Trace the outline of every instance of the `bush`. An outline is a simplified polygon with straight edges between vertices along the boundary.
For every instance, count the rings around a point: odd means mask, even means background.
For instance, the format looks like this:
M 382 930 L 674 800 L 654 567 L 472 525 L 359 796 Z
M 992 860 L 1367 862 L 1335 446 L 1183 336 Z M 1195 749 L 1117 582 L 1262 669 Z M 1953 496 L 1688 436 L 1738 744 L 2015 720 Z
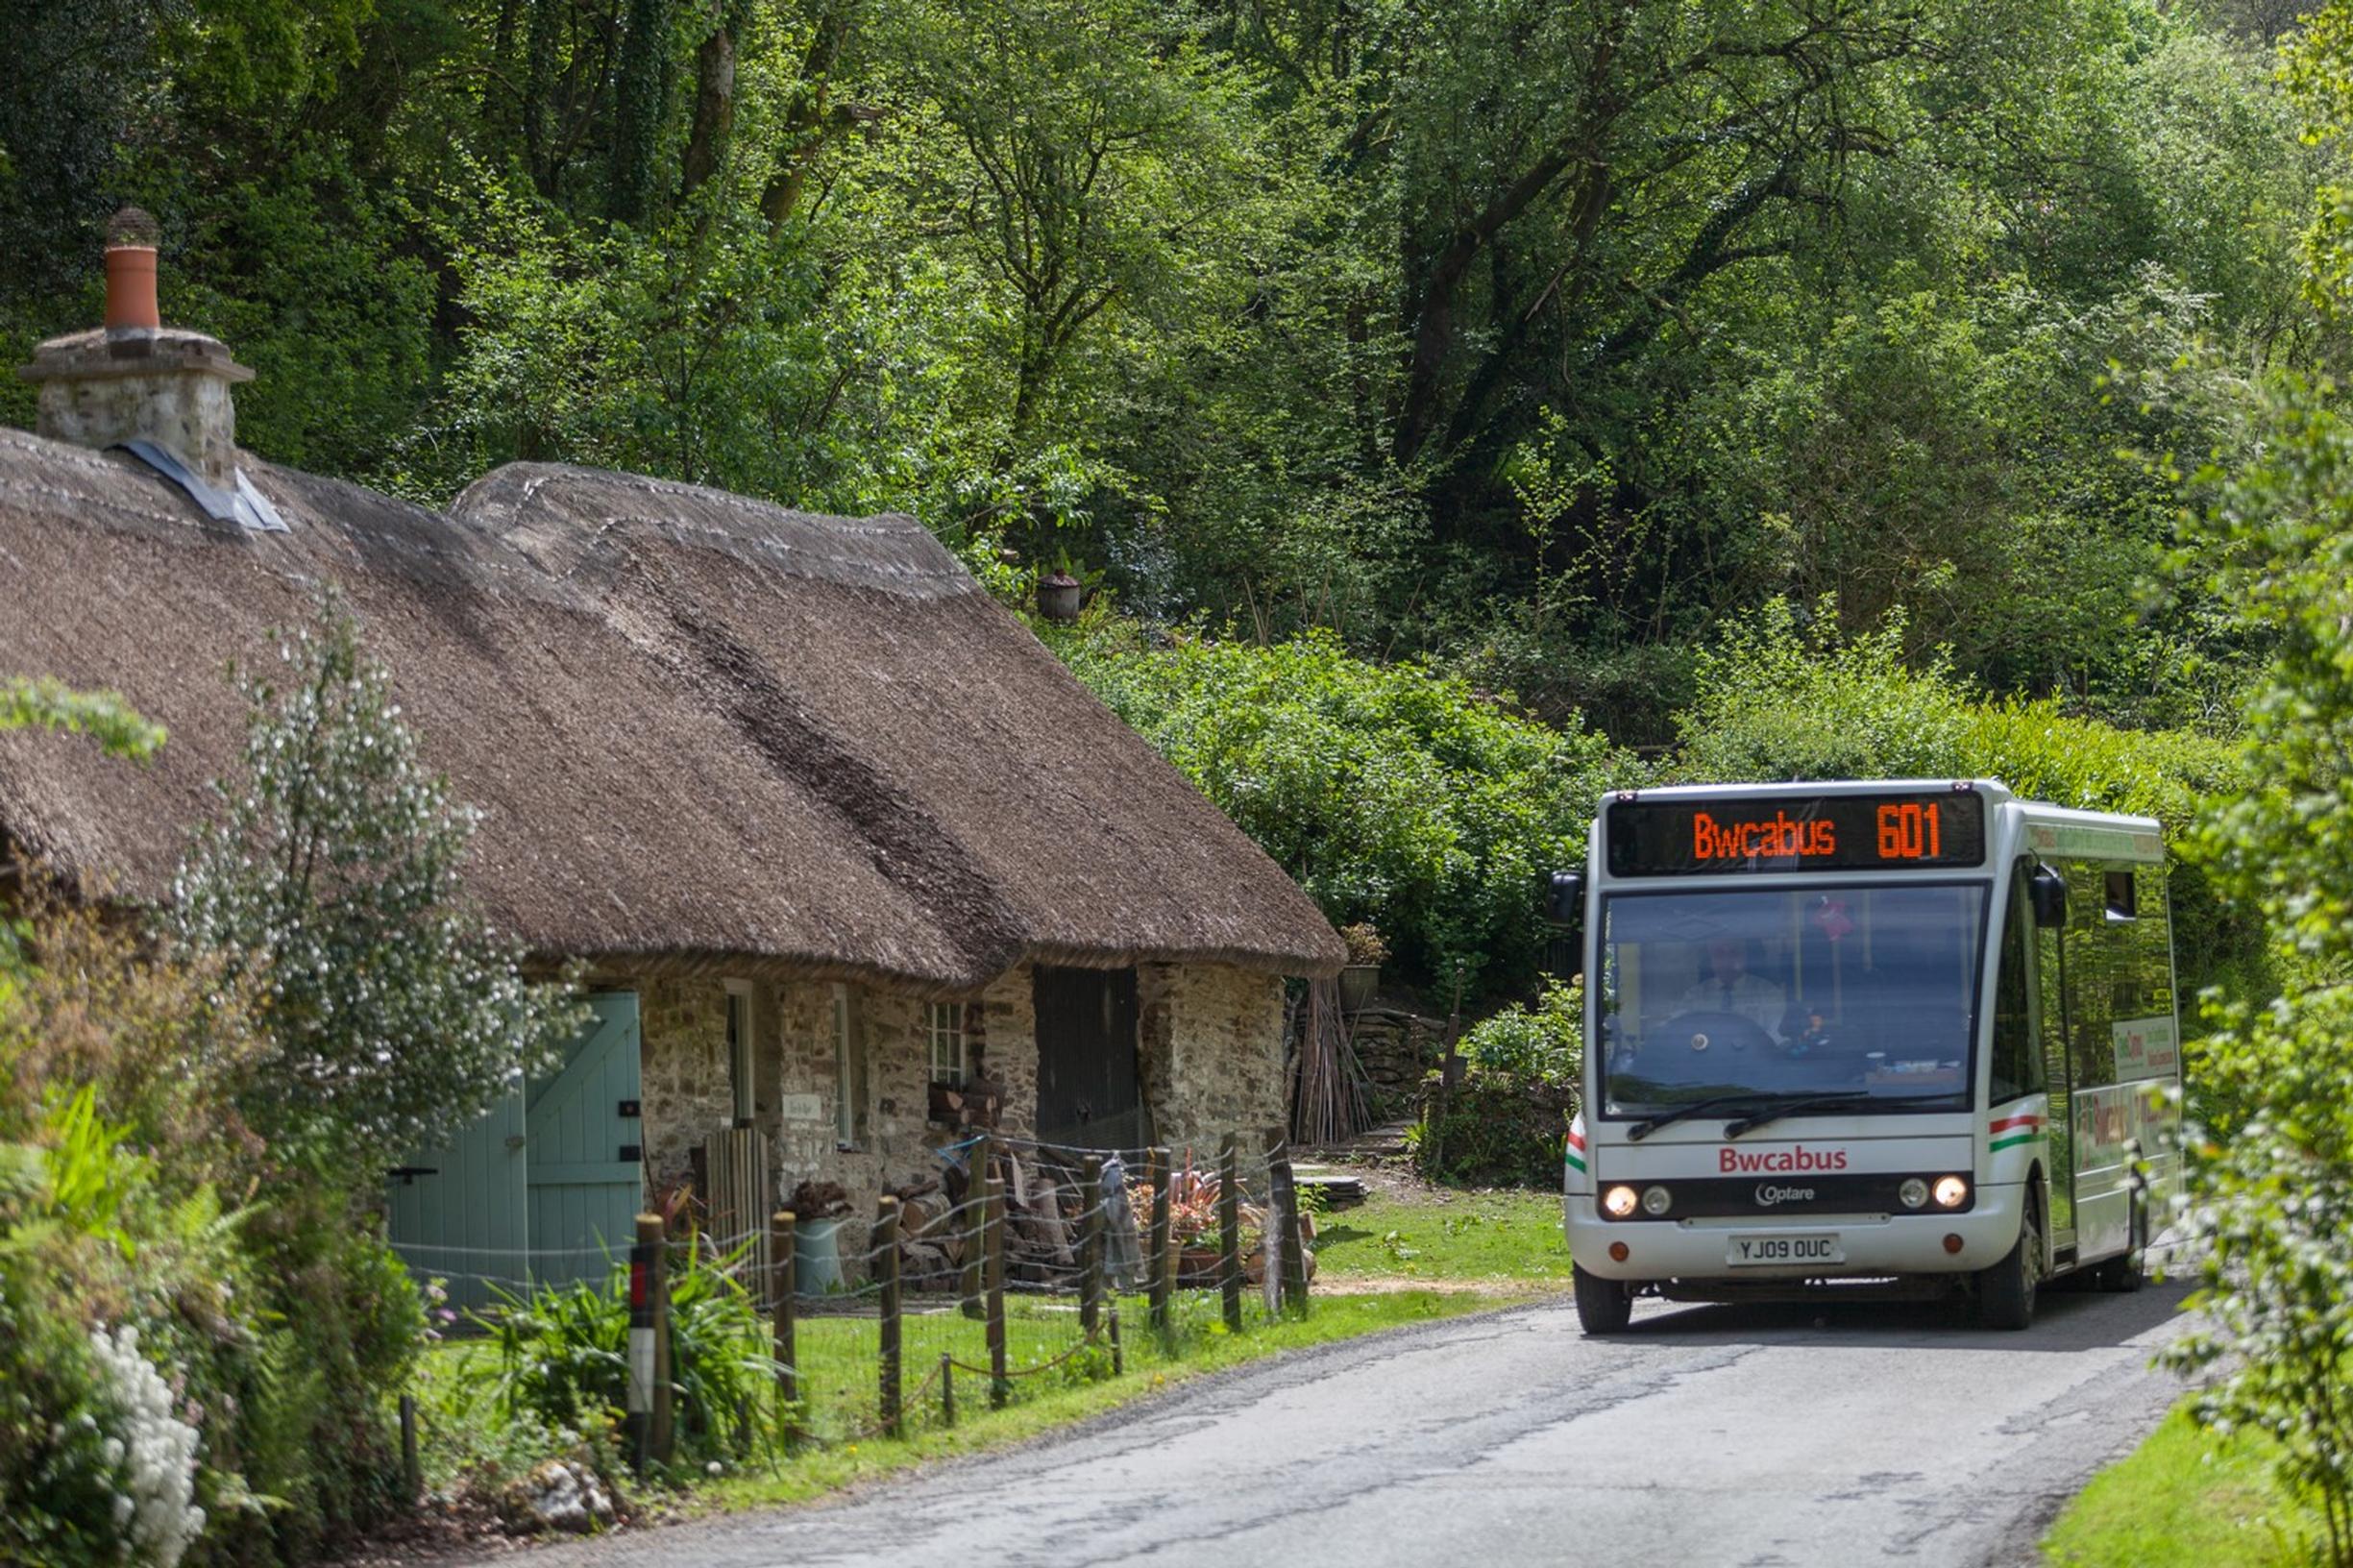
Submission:
M 2265 949 L 2256 924 L 2220 904 L 2199 866 L 2180 855 L 2208 796 L 2243 787 L 2248 769 L 2230 743 L 2190 731 L 2133 731 L 2064 713 L 2053 702 L 1987 699 L 1937 656 L 1917 670 L 1904 663 L 1900 617 L 1875 632 L 1841 640 L 1833 606 L 1818 606 L 1802 630 L 1794 607 L 1777 599 L 1752 621 L 1732 627 L 1700 658 L 1697 700 L 1676 717 L 1680 748 L 1671 772 L 1675 782 L 1901 777 L 1994 777 L 2022 796 L 2068 806 L 2151 816 L 2163 822 L 2175 850 L 2171 891 L 2175 949 L 2185 992 L 2263 970 Z
M 1631 761 L 1596 735 L 1551 728 L 1513 713 L 1507 698 L 1491 697 L 1414 663 L 1385 667 L 1351 657 L 1325 632 L 1268 647 L 1185 636 L 1153 648 L 1133 624 L 1098 619 L 1077 632 L 1050 634 L 1077 675 L 1164 754 L 1311 894 L 1336 926 L 1369 921 L 1387 939 L 1407 979 L 1490 993 L 1519 989 L 1536 974 L 1543 940 L 1536 894 L 1541 874 L 1582 859 L 1585 825 L 1601 790 L 1634 776 Z
M 587 1283 L 541 1286 L 527 1296 L 501 1292 L 502 1307 L 474 1319 L 490 1336 L 491 1355 L 474 1388 L 475 1406 L 504 1425 L 595 1435 L 611 1432 L 625 1411 L 627 1386 L 627 1267 L 622 1262 L 602 1288 Z M 786 1415 L 773 1396 L 777 1364 L 769 1353 L 771 1331 L 747 1289 L 730 1271 L 744 1256 L 709 1257 L 696 1237 L 676 1253 L 670 1276 L 672 1388 L 677 1462 L 744 1458 L 754 1449 L 773 1453 L 781 1445 Z
M 282 1161 L 333 1174 L 380 1170 L 478 1116 L 523 1073 L 547 1064 L 585 1017 L 561 988 L 526 983 L 517 945 L 495 938 L 463 896 L 459 871 L 477 818 L 421 765 L 417 739 L 400 720 L 386 672 L 364 655 L 352 619 L 331 602 L 318 628 L 287 636 L 281 649 L 284 686 L 249 674 L 241 683 L 252 708 L 241 778 L 215 784 L 222 815 L 203 830 L 177 877 L 164 927 L 179 951 L 201 956 L 251 990 L 272 1060 L 245 1086 L 245 1109 Z
M 1417 1168 L 1427 1179 L 1459 1185 L 1551 1188 L 1559 1184 L 1563 1136 L 1578 1105 L 1583 1051 L 1581 982 L 1551 982 L 1533 1008 L 1514 1003 L 1472 1027 L 1457 1047 L 1464 1065 L 1461 1081 L 1450 1090 L 1432 1084 L 1422 1122 L 1412 1131 L 1411 1145 Z
M 2219 598 L 2240 606 L 2273 652 L 2246 708 L 2248 771 L 2258 782 L 2212 812 L 2199 845 L 2222 888 L 2263 915 L 2279 957 L 2277 990 L 2252 991 L 2219 1005 L 2204 1060 L 2243 1124 L 2191 1137 L 2196 1215 L 2211 1236 L 2200 1321 L 2167 1353 L 2173 1365 L 2213 1376 L 2194 1408 L 2201 1422 L 2223 1431 L 2251 1426 L 2276 1440 L 2283 1480 L 2319 1507 L 2332 1564 L 2353 1560 L 2353 802 L 2344 765 L 2353 748 L 2353 662 L 2346 659 L 2343 625 L 2353 576 L 2353 432 L 2323 390 L 2288 399 L 2258 466 L 2214 482 L 2207 544 Z M 2332 45 L 2353 59 L 2353 20 L 2333 7 Z

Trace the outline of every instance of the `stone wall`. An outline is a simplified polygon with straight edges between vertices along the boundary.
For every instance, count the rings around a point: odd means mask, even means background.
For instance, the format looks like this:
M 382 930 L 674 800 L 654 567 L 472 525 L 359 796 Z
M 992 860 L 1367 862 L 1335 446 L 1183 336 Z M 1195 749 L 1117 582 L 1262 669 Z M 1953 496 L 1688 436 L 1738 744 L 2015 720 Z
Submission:
M 691 1173 L 691 1147 L 731 1124 L 733 1112 L 726 1046 L 726 992 L 721 982 L 661 978 L 639 983 L 641 1134 L 645 1175 L 650 1194 L 660 1191 Z
M 804 1179 L 837 1182 L 849 1191 L 854 1220 L 841 1237 L 845 1253 L 855 1252 L 881 1191 L 942 1172 L 936 1150 L 962 1140 L 964 1132 L 929 1123 L 929 1061 L 924 1003 L 912 995 L 870 986 L 849 985 L 853 1034 L 867 1055 L 864 1132 L 849 1148 L 837 1139 L 833 987 L 822 982 L 738 984 L 750 999 L 756 1123 L 772 1139 L 772 1198 L 781 1204 Z M 1278 977 L 1223 966 L 1145 965 L 1139 969 L 1140 1070 L 1159 1142 L 1207 1152 L 1230 1130 L 1261 1138 L 1285 1119 L 1284 984 Z M 688 1173 L 693 1146 L 728 1125 L 733 1112 L 726 1047 L 726 980 L 659 977 L 641 982 L 643 1127 L 647 1178 L 656 1190 Z M 996 1081 L 1003 1095 L 998 1130 L 1012 1138 L 1034 1137 L 1039 1067 L 1029 965 L 997 978 L 967 1009 L 968 1067 Z
M 1158 1142 L 1172 1147 L 1213 1151 L 1228 1131 L 1261 1139 L 1283 1126 L 1286 1105 L 1283 979 L 1262 972 L 1213 965 L 1147 965 L 1139 968 L 1142 1067 Z
M 1359 1011 L 1352 1018 L 1352 1044 L 1373 1091 L 1375 1116 L 1385 1120 L 1410 1116 L 1418 1112 L 1422 1081 L 1427 1072 L 1442 1063 L 1447 1036 L 1447 1020 L 1376 1005 Z

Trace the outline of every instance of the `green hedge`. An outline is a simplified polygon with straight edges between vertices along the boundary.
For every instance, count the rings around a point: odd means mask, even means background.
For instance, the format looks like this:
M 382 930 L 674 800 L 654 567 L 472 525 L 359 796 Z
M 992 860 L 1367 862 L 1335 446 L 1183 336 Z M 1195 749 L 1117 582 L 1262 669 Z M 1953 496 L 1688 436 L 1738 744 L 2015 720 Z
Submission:
M 1632 761 L 1596 734 L 1551 728 L 1515 712 L 1510 702 L 1413 663 L 1382 666 L 1352 656 L 1324 632 L 1267 647 L 1184 634 L 1154 645 L 1136 625 L 1102 617 L 1077 632 L 1046 632 L 1076 674 L 1235 821 L 1312 895 L 1336 925 L 1368 920 L 1384 934 L 1406 979 L 1443 988 L 1459 978 L 1468 995 L 1517 992 L 1533 982 L 1542 955 L 1539 875 L 1581 860 L 1585 828 L 1599 792 L 1634 776 Z
M 2069 806 L 2151 816 L 2162 821 L 2176 851 L 2171 875 L 2175 950 L 2185 994 L 2244 974 L 2264 963 L 2261 933 L 2252 921 L 2222 907 L 2203 871 L 2180 858 L 2205 797 L 2244 787 L 2244 765 L 2231 742 L 2185 730 L 2134 731 L 2065 713 L 2054 702 L 1986 698 L 1937 657 L 1917 669 L 1904 660 L 1900 621 L 1852 640 L 1801 627 L 1797 611 L 1777 599 L 1754 620 L 1732 627 L 1699 661 L 1698 698 L 1676 718 L 1680 748 L 1671 772 L 1674 782 L 1892 777 L 1993 777 L 2025 796 Z M 1826 606 L 1809 617 L 1813 628 L 1834 627 L 1836 616 Z

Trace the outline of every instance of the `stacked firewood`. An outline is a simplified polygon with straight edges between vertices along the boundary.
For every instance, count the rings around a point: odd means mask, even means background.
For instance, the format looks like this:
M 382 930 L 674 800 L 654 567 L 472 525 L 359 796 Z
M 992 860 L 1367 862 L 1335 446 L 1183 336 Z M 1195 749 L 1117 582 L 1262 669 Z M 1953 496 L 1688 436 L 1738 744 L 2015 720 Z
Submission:
M 1081 1196 L 1076 1182 L 1031 1158 L 1001 1150 L 995 1155 L 994 1171 L 1004 1189 L 1006 1274 L 1011 1281 L 1069 1286 L 1075 1282 L 1081 1223 Z M 907 1289 L 943 1292 L 955 1289 L 975 1221 L 974 1212 L 964 1204 L 972 1183 L 961 1170 L 952 1170 L 945 1181 L 924 1177 L 892 1189 L 900 1213 L 900 1273 Z

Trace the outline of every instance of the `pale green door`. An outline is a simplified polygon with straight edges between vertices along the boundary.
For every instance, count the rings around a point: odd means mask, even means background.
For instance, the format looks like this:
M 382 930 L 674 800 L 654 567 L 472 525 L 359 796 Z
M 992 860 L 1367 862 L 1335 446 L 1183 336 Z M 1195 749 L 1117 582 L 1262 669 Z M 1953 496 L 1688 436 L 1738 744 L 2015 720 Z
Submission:
M 528 1285 L 528 1246 L 524 1095 L 518 1090 L 505 1094 L 489 1115 L 454 1137 L 442 1148 L 420 1152 L 390 1175 L 389 1195 L 389 1238 L 418 1278 L 446 1280 L 450 1307 L 461 1312 L 480 1311 L 494 1304 L 493 1286 L 519 1292 Z
M 639 1015 L 636 995 L 624 992 L 592 996 L 595 1017 L 560 1070 L 550 1078 L 533 1080 L 527 1090 L 528 1230 L 536 1278 L 543 1283 L 602 1282 L 613 1260 L 625 1259 L 633 1236 L 634 1217 L 643 1206 Z
M 633 992 L 592 995 L 592 1020 L 552 1075 L 530 1081 L 443 1148 L 420 1153 L 392 1173 L 388 1194 L 389 1238 L 418 1277 L 447 1280 L 451 1307 L 462 1312 L 493 1306 L 499 1289 L 521 1296 L 539 1284 L 605 1279 L 608 1255 L 625 1256 L 641 1202 L 638 1005 Z

